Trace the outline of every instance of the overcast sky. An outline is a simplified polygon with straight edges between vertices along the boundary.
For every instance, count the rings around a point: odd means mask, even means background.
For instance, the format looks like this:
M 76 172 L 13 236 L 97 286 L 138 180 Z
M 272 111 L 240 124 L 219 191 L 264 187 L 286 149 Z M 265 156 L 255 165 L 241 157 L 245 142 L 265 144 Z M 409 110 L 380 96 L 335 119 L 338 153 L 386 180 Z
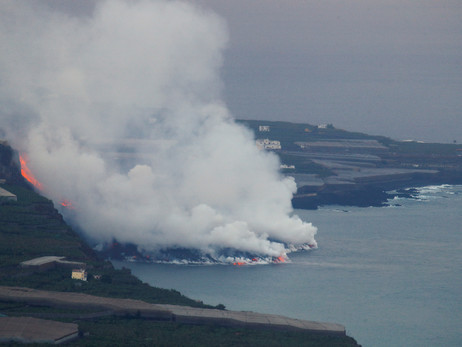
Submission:
M 233 0 L 196 0 L 213 9 L 226 19 L 230 34 L 229 48 L 225 53 L 223 76 L 225 84 L 225 99 L 236 118 L 279 120 L 314 123 L 331 123 L 340 128 L 390 136 L 394 138 L 444 142 L 462 142 L 462 1 L 455 0 Z
M 429 141 L 462 143 L 462 1 L 457 0 L 188 0 L 215 11 L 225 19 L 229 30 L 229 42 L 222 71 L 225 101 L 236 118 L 278 120 L 316 124 L 331 123 L 338 128 L 390 136 L 396 139 L 412 139 Z M 80 15 L 91 12 L 93 0 L 65 1 L 49 1 L 50 6 Z

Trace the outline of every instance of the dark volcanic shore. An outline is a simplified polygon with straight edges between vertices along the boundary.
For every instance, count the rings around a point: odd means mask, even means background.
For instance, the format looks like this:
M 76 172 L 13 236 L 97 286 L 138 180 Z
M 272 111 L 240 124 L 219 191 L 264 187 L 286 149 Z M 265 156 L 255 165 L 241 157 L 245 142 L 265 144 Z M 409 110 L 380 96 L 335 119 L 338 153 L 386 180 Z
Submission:
M 366 207 L 370 206 L 379 207 L 388 205 L 387 201 L 397 196 L 404 197 L 413 197 L 415 192 L 412 188 L 422 187 L 431 185 L 452 184 L 462 184 L 462 178 L 460 172 L 445 172 L 435 171 L 422 172 L 409 170 L 409 173 L 397 173 L 379 177 L 370 177 L 370 184 L 360 180 L 347 181 L 337 184 L 333 183 L 313 184 L 305 184 L 308 182 L 298 182 L 299 189 L 292 199 L 292 206 L 297 209 L 316 209 L 321 206 L 330 205 L 336 205 Z M 295 179 L 302 180 L 304 176 L 296 175 Z

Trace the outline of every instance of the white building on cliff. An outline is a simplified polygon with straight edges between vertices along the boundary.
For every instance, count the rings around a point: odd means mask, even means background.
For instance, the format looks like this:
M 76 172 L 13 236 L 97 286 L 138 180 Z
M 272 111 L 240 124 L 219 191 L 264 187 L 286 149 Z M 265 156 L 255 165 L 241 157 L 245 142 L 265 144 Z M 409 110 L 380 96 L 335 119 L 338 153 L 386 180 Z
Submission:
M 281 148 L 281 146 L 280 141 L 275 140 L 263 139 L 257 139 L 256 141 L 256 145 L 258 149 L 263 150 L 263 149 L 270 150 L 280 150 Z

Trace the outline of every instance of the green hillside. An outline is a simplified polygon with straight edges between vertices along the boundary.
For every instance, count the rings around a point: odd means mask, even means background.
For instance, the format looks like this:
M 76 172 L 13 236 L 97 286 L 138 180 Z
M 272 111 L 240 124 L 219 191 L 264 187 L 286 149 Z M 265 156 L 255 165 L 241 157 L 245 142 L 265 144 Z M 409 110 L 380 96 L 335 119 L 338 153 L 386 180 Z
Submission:
M 336 128 L 330 124 L 326 125 L 326 128 L 319 128 L 318 126 L 305 123 L 296 123 L 277 121 L 243 120 L 238 120 L 237 122 L 244 125 L 253 130 L 257 137 L 264 137 L 273 140 L 280 140 L 282 147 L 288 150 L 299 148 L 293 144 L 296 142 L 306 142 L 324 140 L 349 139 L 373 139 L 383 143 L 388 143 L 392 141 L 391 139 L 381 136 L 374 136 L 356 132 L 351 132 Z M 271 130 L 268 132 L 259 132 L 259 125 L 269 125 Z

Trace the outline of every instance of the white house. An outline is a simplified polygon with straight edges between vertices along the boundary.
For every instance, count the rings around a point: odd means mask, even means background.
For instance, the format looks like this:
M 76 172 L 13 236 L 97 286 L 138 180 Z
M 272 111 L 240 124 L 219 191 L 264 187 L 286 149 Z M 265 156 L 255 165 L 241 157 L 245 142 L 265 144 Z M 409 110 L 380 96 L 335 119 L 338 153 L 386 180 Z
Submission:
M 87 281 L 87 272 L 83 269 L 75 269 L 71 271 L 73 272 L 72 273 L 71 278 L 74 279 L 85 281 Z
M 258 139 L 257 138 L 256 143 L 257 148 L 261 150 L 266 149 L 273 149 L 278 150 L 276 149 L 281 149 L 281 146 L 280 141 L 275 140 L 263 139 Z
M 280 167 L 282 169 L 295 169 L 295 166 L 293 165 L 281 164 Z

